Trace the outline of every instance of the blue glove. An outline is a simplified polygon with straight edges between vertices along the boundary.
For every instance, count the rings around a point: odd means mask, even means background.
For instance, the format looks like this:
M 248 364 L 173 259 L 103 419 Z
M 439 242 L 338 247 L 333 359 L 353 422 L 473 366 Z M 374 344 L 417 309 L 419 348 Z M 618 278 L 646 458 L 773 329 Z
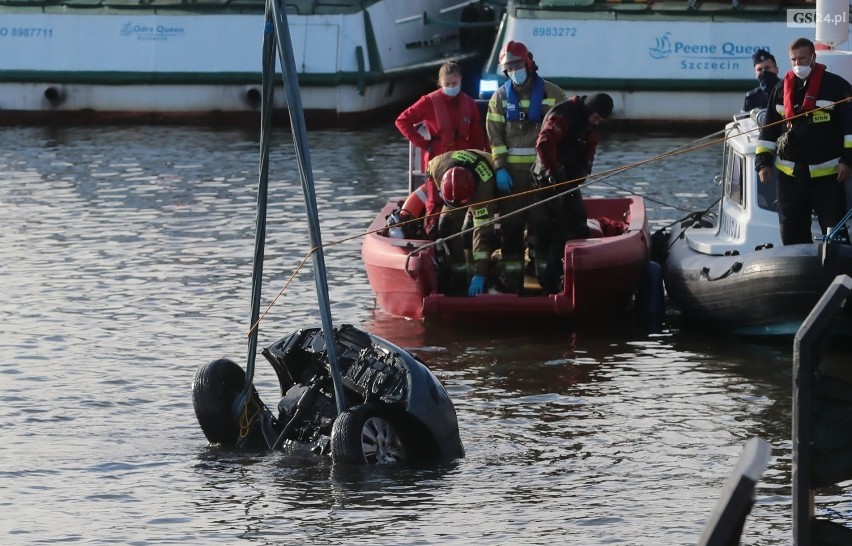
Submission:
M 499 194 L 510 194 L 513 187 L 513 183 L 511 177 L 508 172 L 505 168 L 501 168 L 496 170 L 496 182 Z
M 472 277 L 469 287 L 468 295 L 472 297 L 479 294 L 483 294 L 485 289 L 485 277 L 480 275 L 476 275 Z

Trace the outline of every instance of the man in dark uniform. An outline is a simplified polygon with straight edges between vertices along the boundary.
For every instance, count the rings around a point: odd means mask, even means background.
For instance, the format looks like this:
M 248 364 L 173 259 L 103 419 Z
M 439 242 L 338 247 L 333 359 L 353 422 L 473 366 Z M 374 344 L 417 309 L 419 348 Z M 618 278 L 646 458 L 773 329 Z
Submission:
M 544 118 L 541 131 L 536 142 L 536 159 L 532 171 L 539 187 L 572 181 L 572 183 L 536 193 L 537 198 L 546 199 L 556 192 L 565 192 L 558 198 L 547 201 L 542 205 L 544 214 L 534 215 L 533 229 L 535 234 L 536 272 L 539 282 L 546 294 L 559 292 L 565 241 L 572 239 L 589 237 L 586 212 L 578 186 L 591 172 L 597 145 L 597 126 L 610 116 L 613 108 L 612 98 L 608 94 L 600 93 L 589 96 L 576 96 L 557 104 Z
M 748 112 L 755 108 L 766 108 L 769 100 L 769 94 L 779 81 L 778 74 L 779 70 L 774 56 L 764 49 L 760 49 L 753 54 L 753 61 L 755 76 L 759 83 L 758 87 L 751 90 L 745 95 L 743 111 Z
M 837 225 L 845 214 L 846 196 L 845 181 L 852 172 L 852 106 L 845 100 L 852 96 L 852 87 L 844 78 L 827 71 L 825 65 L 817 63 L 814 44 L 806 38 L 799 38 L 790 45 L 789 52 L 792 68 L 770 94 L 766 118 L 757 141 L 755 162 L 761 184 L 771 181 L 773 161 L 778 170 L 778 206 L 781 237 L 784 245 L 812 243 L 811 214 L 816 213 L 822 233 Z M 849 240 L 844 230 L 842 237 Z

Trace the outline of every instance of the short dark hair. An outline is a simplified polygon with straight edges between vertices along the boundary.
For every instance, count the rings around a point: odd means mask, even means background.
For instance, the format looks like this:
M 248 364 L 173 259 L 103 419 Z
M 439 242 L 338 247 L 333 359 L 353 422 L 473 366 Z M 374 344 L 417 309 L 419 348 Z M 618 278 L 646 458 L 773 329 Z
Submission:
M 792 51 L 796 49 L 805 48 L 805 47 L 809 48 L 812 53 L 815 52 L 815 47 L 813 42 L 806 38 L 802 37 L 797 39 L 791 43 L 789 47 L 789 51 Z

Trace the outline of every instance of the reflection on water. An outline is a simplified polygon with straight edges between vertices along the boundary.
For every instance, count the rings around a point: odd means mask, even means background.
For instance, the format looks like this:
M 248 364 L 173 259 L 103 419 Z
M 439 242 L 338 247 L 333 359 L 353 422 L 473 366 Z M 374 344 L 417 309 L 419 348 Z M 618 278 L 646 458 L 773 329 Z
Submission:
M 455 403 L 467 457 L 449 466 L 429 470 L 341 468 L 310 454 L 236 453 L 207 446 L 191 408 L 190 382 L 199 364 L 223 356 L 245 361 L 258 159 L 256 134 L 239 130 L 159 127 L 16 128 L 0 128 L 0 272 L 4 289 L 0 304 L 0 464 L 3 544 L 29 544 L 51 542 L 232 544 L 237 542 L 350 544 L 449 543 L 694 544 L 746 440 L 756 435 L 772 441 L 774 455 L 745 530 L 743 544 L 781 544 L 790 542 L 790 344 L 765 344 L 679 331 L 675 315 L 657 332 L 630 324 L 595 330 L 541 329 L 467 330 L 389 317 L 377 310 L 361 264 L 358 238 L 326 248 L 333 319 L 358 325 L 413 351 L 438 374 Z M 393 128 L 311 133 L 310 138 L 324 242 L 342 241 L 364 231 L 382 203 L 405 195 L 407 151 Z M 263 305 L 275 303 L 261 325 L 261 347 L 318 319 L 311 266 L 301 269 L 279 299 L 275 297 L 310 249 L 290 135 L 281 131 L 273 151 Z M 711 183 L 720 150 L 709 146 L 683 158 L 630 170 L 586 191 L 591 195 L 644 194 L 653 224 L 662 225 L 715 200 Z M 608 134 L 602 140 L 597 168 L 602 171 L 656 155 L 700 136 Z M 275 401 L 278 386 L 270 365 L 258 360 L 257 387 L 265 401 Z M 836 498 L 831 506 L 848 514 L 848 499 Z

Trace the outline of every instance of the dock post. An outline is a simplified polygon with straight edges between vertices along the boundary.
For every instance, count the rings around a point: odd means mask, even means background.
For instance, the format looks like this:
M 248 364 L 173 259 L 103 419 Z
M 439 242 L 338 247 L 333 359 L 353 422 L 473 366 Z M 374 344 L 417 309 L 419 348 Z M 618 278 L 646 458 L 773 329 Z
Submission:
M 852 478 L 852 385 L 849 381 L 850 374 L 849 361 L 843 364 L 847 369 L 826 369 L 821 364 L 822 351 L 832 332 L 834 322 L 852 290 L 852 278 L 846 275 L 836 277 L 800 327 L 795 337 L 793 356 L 793 424 L 792 494 L 793 542 L 795 546 L 838 546 L 852 544 L 852 529 L 828 520 L 814 517 L 814 491 Z
M 725 546 L 739 544 L 746 519 L 754 503 L 754 492 L 757 483 L 767 467 L 771 456 L 771 445 L 765 440 L 758 438 L 752 438 L 746 444 L 733 472 L 729 477 L 699 540 L 698 546 Z

